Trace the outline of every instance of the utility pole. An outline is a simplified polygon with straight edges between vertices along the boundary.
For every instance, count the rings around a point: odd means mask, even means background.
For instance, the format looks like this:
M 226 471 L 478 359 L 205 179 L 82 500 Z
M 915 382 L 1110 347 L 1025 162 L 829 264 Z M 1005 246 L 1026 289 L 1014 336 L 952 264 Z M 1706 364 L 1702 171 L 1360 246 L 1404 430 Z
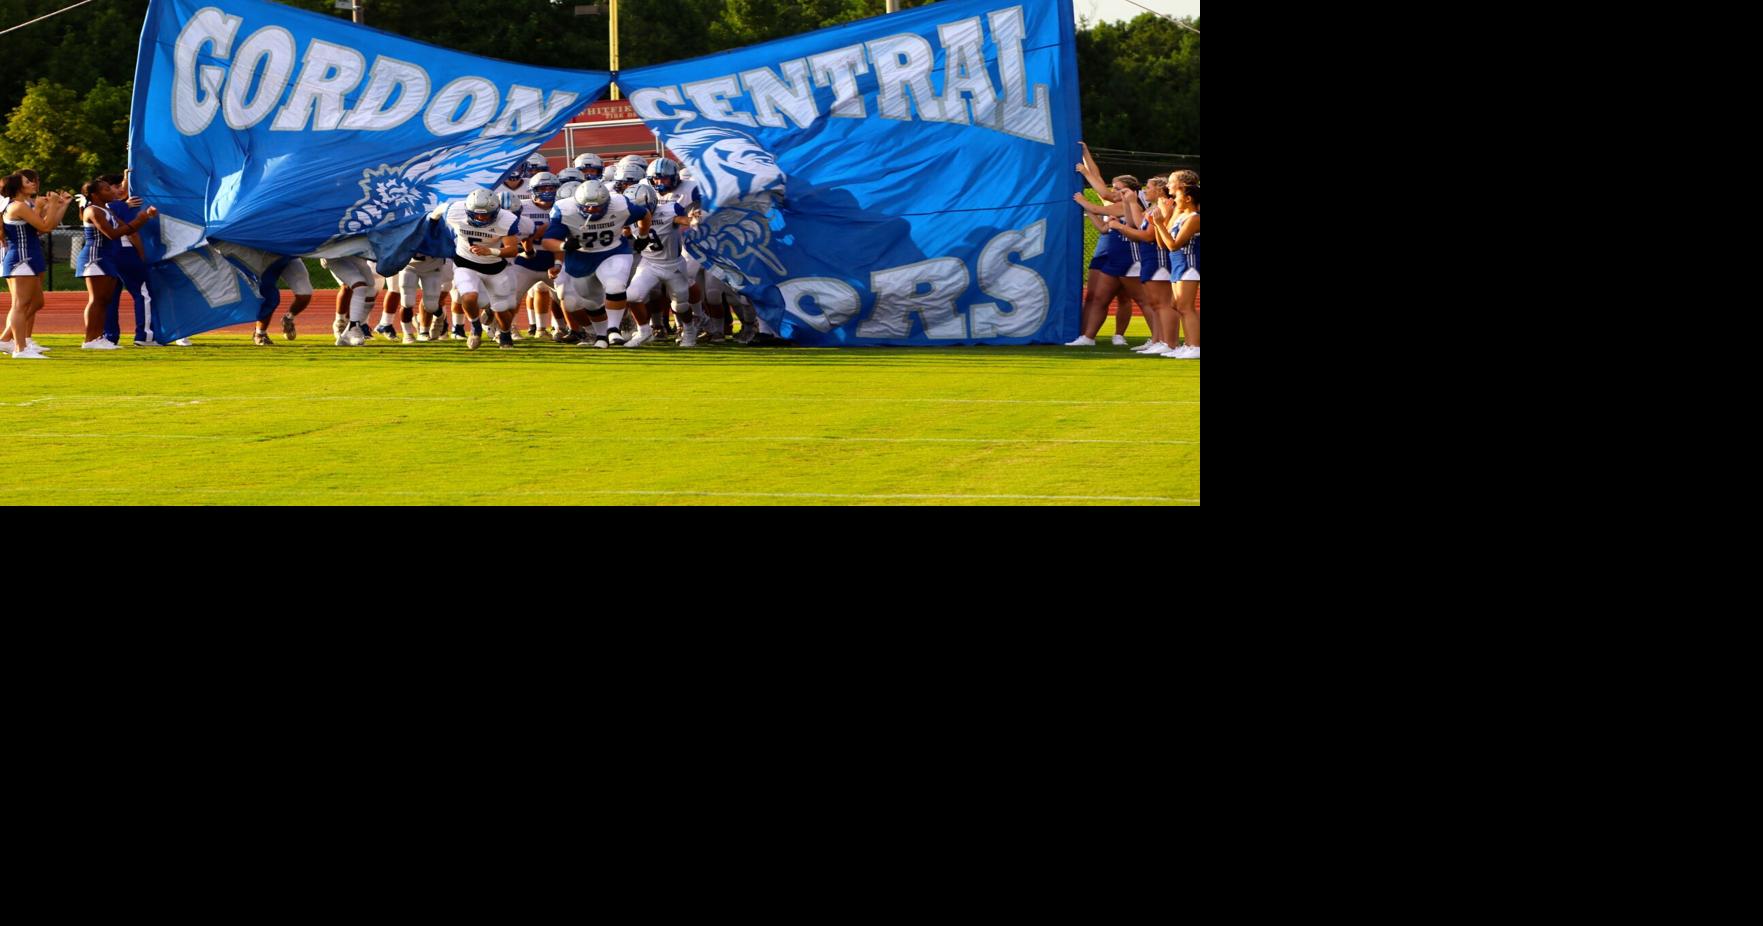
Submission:
M 610 5 L 609 28 L 610 62 L 610 70 L 616 74 L 619 68 L 618 4 L 617 0 L 609 0 Z M 620 99 L 620 92 L 617 84 L 613 83 L 610 90 L 610 99 L 615 100 Z
M 365 4 L 368 0 L 334 0 L 333 6 L 338 10 L 350 10 L 352 21 L 357 24 L 365 24 Z
M 886 13 L 895 13 L 900 11 L 900 0 L 886 0 Z

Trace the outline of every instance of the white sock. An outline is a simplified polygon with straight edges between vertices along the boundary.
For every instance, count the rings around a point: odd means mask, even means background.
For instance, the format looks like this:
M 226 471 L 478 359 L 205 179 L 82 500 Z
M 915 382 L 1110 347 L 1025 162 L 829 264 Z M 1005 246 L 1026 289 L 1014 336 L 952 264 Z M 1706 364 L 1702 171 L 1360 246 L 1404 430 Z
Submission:
M 374 301 L 374 293 L 371 288 L 364 286 L 356 289 L 352 294 L 352 300 L 349 317 L 351 322 L 365 323 L 371 314 Z
M 652 335 L 653 331 L 653 326 L 650 324 L 640 324 L 638 328 L 639 336 L 648 337 Z
M 616 310 L 608 309 L 607 312 L 609 329 L 617 329 L 621 326 L 627 310 L 622 309 Z
M 608 325 L 607 321 L 603 320 L 592 323 L 593 333 L 597 338 L 606 336 L 608 329 Z

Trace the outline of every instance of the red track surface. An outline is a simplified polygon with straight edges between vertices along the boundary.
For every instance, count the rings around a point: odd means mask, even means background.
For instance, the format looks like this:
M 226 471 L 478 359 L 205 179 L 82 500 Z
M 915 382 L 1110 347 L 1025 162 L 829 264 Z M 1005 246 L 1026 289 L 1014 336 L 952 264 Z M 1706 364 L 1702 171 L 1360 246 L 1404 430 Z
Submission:
M 50 292 L 45 294 L 45 305 L 38 315 L 34 333 L 59 334 L 84 334 L 83 314 L 88 298 L 84 292 Z M 335 290 L 315 291 L 312 304 L 296 319 L 300 334 L 330 335 L 337 295 Z M 133 308 L 131 299 L 125 293 L 119 313 L 123 338 L 132 338 L 134 331 Z M 280 339 L 280 318 L 293 296 L 285 290 L 271 330 Z M 233 333 L 248 337 L 254 326 L 247 324 L 223 329 L 213 333 Z M 0 291 L 0 314 L 10 309 L 11 301 L 9 294 Z M 371 320 L 378 322 L 377 308 Z
M 84 292 L 51 292 L 45 294 L 45 306 L 38 316 L 34 333 L 57 334 L 84 334 L 83 313 L 88 299 Z M 335 289 L 315 291 L 312 303 L 296 320 L 299 333 L 329 336 L 337 297 Z M 122 333 L 125 338 L 133 337 L 133 302 L 125 294 L 120 311 Z M 279 318 L 292 296 L 284 290 L 283 301 L 271 326 L 271 332 L 280 338 Z M 213 333 L 229 333 L 248 336 L 255 326 L 247 324 L 223 329 Z M 0 290 L 0 325 L 11 302 L 9 293 Z M 370 321 L 378 322 L 378 305 Z M 1110 306 L 1110 320 L 1114 310 Z

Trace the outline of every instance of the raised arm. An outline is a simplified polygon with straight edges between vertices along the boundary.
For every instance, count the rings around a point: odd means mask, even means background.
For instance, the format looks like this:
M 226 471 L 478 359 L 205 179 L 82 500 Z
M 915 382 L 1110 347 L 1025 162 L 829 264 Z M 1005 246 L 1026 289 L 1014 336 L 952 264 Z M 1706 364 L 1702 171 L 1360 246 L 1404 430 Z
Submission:
M 1080 142 L 1083 152 L 1083 159 L 1075 168 L 1090 186 L 1106 199 L 1110 188 L 1102 179 L 1099 168 L 1089 150 L 1086 143 Z

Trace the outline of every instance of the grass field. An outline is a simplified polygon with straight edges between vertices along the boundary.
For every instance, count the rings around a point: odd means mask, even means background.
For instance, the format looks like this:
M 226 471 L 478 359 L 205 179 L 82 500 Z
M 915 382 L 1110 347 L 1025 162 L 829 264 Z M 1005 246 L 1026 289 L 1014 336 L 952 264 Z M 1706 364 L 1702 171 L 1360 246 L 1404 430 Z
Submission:
M 81 352 L 77 335 L 39 336 L 54 352 L 44 363 L 0 359 L 0 465 L 8 475 L 0 504 L 1198 504 L 1200 499 L 1200 362 L 1139 357 L 1123 348 L 769 349 L 723 346 L 682 350 L 670 344 L 603 350 L 524 341 L 513 351 L 464 351 L 462 342 L 339 348 L 317 335 L 284 342 L 262 349 L 235 335 L 200 336 L 193 347 Z M 1146 333 L 1135 320 L 1134 347 Z

